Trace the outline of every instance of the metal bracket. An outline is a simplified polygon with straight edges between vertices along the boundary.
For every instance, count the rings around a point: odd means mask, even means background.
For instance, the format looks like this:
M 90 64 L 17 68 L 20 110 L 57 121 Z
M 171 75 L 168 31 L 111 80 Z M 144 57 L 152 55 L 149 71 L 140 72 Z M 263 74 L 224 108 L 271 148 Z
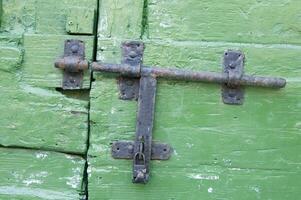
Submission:
M 118 159 L 133 159 L 134 155 L 134 145 L 135 145 L 134 141 L 115 141 L 117 142 L 113 142 L 111 151 L 112 155 L 113 158 Z M 171 149 L 170 145 L 163 143 L 157 143 L 153 142 L 152 144 L 151 153 L 151 160 L 167 160 L 170 158 L 172 151 L 172 147 Z
M 82 88 L 83 80 L 84 70 L 88 69 L 88 62 L 85 58 L 85 49 L 84 42 L 79 40 L 67 40 L 65 41 L 64 52 L 64 57 L 60 58 L 55 61 L 55 67 L 63 70 L 63 75 L 62 88 L 65 89 L 78 89 Z
M 228 74 L 228 82 L 223 84 L 222 85 L 222 98 L 224 103 L 227 104 L 235 105 L 239 105 L 243 104 L 244 98 L 244 89 L 243 87 L 239 85 L 239 80 L 240 81 L 243 75 L 244 71 L 244 54 L 240 51 L 228 50 L 224 53 L 223 66 L 223 72 L 227 74 Z
M 132 41 L 130 42 L 126 42 L 122 43 L 121 50 L 122 48 L 122 58 L 121 63 L 124 64 L 128 65 L 132 73 L 128 74 L 127 73 L 121 74 L 121 75 L 118 80 L 120 93 L 119 91 L 119 98 L 125 100 L 136 100 L 138 99 L 139 91 L 139 78 L 132 78 L 136 76 L 135 75 L 140 73 L 140 70 L 143 59 L 144 44 L 140 42 L 136 41 Z M 127 77 L 130 76 L 131 78 Z
M 152 138 L 152 133 L 154 117 L 155 101 L 157 81 L 155 77 L 148 75 L 142 76 L 140 77 L 141 66 L 144 47 L 143 43 L 134 41 L 135 42 L 126 42 L 122 44 L 122 53 L 123 57 L 122 62 L 126 67 L 128 69 L 120 73 L 121 77 L 119 78 L 120 98 L 125 100 L 138 99 L 138 105 L 135 141 L 117 141 L 112 144 L 112 157 L 118 159 L 133 159 L 133 177 L 132 179 L 133 183 L 147 183 L 149 179 L 150 169 L 150 159 L 163 160 L 168 160 L 173 149 L 167 144 L 153 143 Z

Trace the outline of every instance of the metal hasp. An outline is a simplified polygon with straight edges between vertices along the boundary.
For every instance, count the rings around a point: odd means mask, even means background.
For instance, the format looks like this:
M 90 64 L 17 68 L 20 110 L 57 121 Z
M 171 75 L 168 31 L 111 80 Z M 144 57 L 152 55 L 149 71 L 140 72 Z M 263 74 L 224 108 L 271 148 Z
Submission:
M 135 75 L 140 75 L 144 45 L 140 42 L 125 42 L 122 46 L 122 64 L 129 68 L 129 73 L 120 73 L 121 77 L 119 78 L 120 98 L 125 100 L 138 99 L 138 105 L 135 141 L 118 141 L 113 143 L 112 148 L 112 156 L 117 159 L 133 159 L 133 175 L 132 179 L 133 183 L 147 183 L 149 179 L 150 169 L 150 159 L 162 160 L 166 160 L 170 157 L 172 149 L 168 144 L 153 143 L 152 138 L 152 133 L 154 117 L 156 90 L 157 81 L 155 77 L 146 74 L 140 77 Z
M 79 89 L 82 87 L 83 81 L 84 70 L 87 70 L 89 65 L 87 60 L 85 60 L 85 47 L 83 41 L 77 40 L 67 40 L 65 41 L 64 50 L 64 57 L 60 58 L 55 61 L 55 67 L 63 70 L 63 75 L 62 88 L 71 90 L 74 89 Z

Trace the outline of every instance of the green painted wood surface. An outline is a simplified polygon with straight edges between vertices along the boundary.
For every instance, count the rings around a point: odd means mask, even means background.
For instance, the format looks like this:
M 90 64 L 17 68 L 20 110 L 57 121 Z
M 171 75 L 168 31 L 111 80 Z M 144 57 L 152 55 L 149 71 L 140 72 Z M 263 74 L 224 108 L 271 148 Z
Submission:
M 144 33 L 141 37 L 146 44 L 144 59 L 145 65 L 173 66 L 177 68 L 220 72 L 223 52 L 228 49 L 242 49 L 246 55 L 246 63 L 245 70 L 247 74 L 285 77 L 288 81 L 286 89 L 276 90 L 246 87 L 245 102 L 243 106 L 231 106 L 223 104 L 220 95 L 220 86 L 199 83 L 159 80 L 158 84 L 153 139 L 171 144 L 175 150 L 169 161 L 151 161 L 151 181 L 146 185 L 131 184 L 132 161 L 112 159 L 110 152 L 110 144 L 115 140 L 134 140 L 137 103 L 118 100 L 118 88 L 115 75 L 95 74 L 90 95 L 90 116 L 91 120 L 89 158 L 89 199 L 243 199 L 297 199 L 301 193 L 301 158 L 298 153 L 301 149 L 301 118 L 300 111 L 301 83 L 300 79 L 301 71 L 300 46 L 298 45 L 301 37 L 298 27 L 300 11 L 299 1 L 212 1 L 177 1 L 158 1 L 148 0 L 144 15 L 147 14 L 147 20 L 141 18 L 143 30 L 137 29 L 137 34 Z M 98 43 L 97 59 L 105 62 L 120 63 L 120 43 L 129 37 L 124 28 L 117 37 L 99 36 Z M 120 26 L 119 21 L 112 21 L 110 27 Z M 100 14 L 99 22 L 103 19 Z
M 301 2 L 297 0 L 267 0 L 263 1 L 257 0 L 249 0 L 245 1 L 237 0 L 200 0 L 202 1 L 190 0 L 183 1 L 175 0 L 148 0 L 148 15 L 149 37 L 154 38 L 179 40 L 208 41 L 222 41 L 252 43 L 282 43 L 286 44 L 289 43 L 300 44 L 301 18 L 300 14 L 301 10 Z
M 65 0 L 62 1 L 56 0 L 51 3 L 45 0 L 40 1 L 28 0 L 25 1 L 21 0 L 5 0 L 3 3 L 3 9 L 1 31 L 3 33 L 7 32 L 11 34 L 24 34 L 24 42 L 25 56 L 24 75 L 24 79 L 33 85 L 41 87 L 61 87 L 61 81 L 62 73 L 60 69 L 53 70 L 53 60 L 62 55 L 64 46 L 63 41 L 67 38 L 74 38 L 81 39 L 85 41 L 87 59 L 92 60 L 93 38 L 93 36 L 69 36 L 66 30 L 66 26 L 70 21 L 70 17 L 72 17 L 72 10 L 81 8 L 82 9 L 89 9 L 93 11 L 96 7 L 96 0 L 75 1 Z M 83 87 L 84 88 L 89 88 L 90 84 L 90 74 L 86 72 Z M 87 19 L 83 18 L 81 22 L 77 22 L 79 27 L 85 27 L 87 23 Z M 93 24 L 94 20 L 91 16 L 88 22 Z
M 142 0 L 99 0 L 99 10 L 98 27 L 97 31 L 98 33 L 98 38 L 120 38 L 137 39 L 141 37 L 142 20 L 144 1 Z
M 78 1 L 71 4 L 72 1 L 57 1 L 50 4 L 48 1 L 34 1 L 30 0 L 24 1 L 2 1 L 3 8 L 0 39 L 1 63 L 0 61 L 1 91 L 1 109 L 6 111 L 2 113 L 0 124 L 0 131 L 2 136 L 0 140 L 0 145 L 5 146 L 15 146 L 48 149 L 54 149 L 60 151 L 84 154 L 86 150 L 86 143 L 88 136 L 88 93 L 84 91 L 82 92 L 66 92 L 62 93 L 55 90 L 61 86 L 62 78 L 62 71 L 54 68 L 54 60 L 63 54 L 64 40 L 71 38 L 81 39 L 85 42 L 87 59 L 91 60 L 93 55 L 93 36 L 75 35 L 68 35 L 66 28 L 67 19 L 70 14 L 70 10 L 88 8 L 92 11 L 96 9 L 97 1 Z M 87 71 L 84 81 L 84 88 L 90 88 L 90 73 Z M 79 27 L 84 25 L 88 20 L 84 18 L 82 22 L 78 21 L 77 23 Z M 94 18 L 89 18 L 94 24 Z
M 0 148 L 0 164 L 1 162 L 0 171 L 0 200 L 73 200 L 78 199 L 83 195 L 82 180 L 85 160 L 76 156 L 72 156 L 60 153 L 41 151 L 37 151 L 17 149 L 10 149 Z
M 298 153 L 301 149 L 301 124 L 300 105 L 301 89 L 300 4 L 298 0 L 237 1 L 181 0 L 162 1 L 152 0 L 89 0 L 80 1 L 62 0 L 49 1 L 43 0 L 0 0 L 0 111 L 0 147 L 0 199 L 85 199 L 85 193 L 91 200 L 110 199 L 256 199 L 297 199 L 301 194 L 301 157 Z M 63 41 L 68 38 L 85 40 L 87 59 L 92 60 L 95 53 L 100 61 L 120 63 L 120 43 L 127 39 L 133 40 L 142 39 L 146 44 L 144 63 L 148 65 L 173 66 L 178 68 L 221 72 L 221 56 L 226 49 L 241 49 L 247 54 L 245 73 L 257 75 L 284 76 L 288 81 L 287 88 L 279 90 L 257 88 L 246 88 L 244 106 L 223 105 L 220 95 L 220 86 L 207 84 L 160 80 L 158 84 L 154 131 L 154 139 L 171 144 L 175 151 L 169 161 L 151 161 L 151 181 L 146 185 L 131 184 L 132 161 L 113 159 L 110 154 L 110 144 L 116 140 L 134 140 L 137 103 L 133 101 L 122 101 L 118 99 L 118 89 L 115 75 L 94 74 L 91 91 L 65 92 L 55 89 L 61 85 L 62 71 L 53 68 L 53 60 L 63 54 Z M 89 71 L 84 78 L 84 88 L 89 89 L 91 80 Z M 84 167 L 86 159 L 74 155 L 85 155 L 88 149 L 88 168 Z M 97 53 L 93 51 L 95 34 L 97 34 Z M 97 30 L 93 26 L 97 22 Z
M 41 0 L 2 0 L 1 5 L 0 50 L 0 112 L 0 144 L 1 148 L 0 153 L 0 199 L 85 199 L 86 190 L 84 173 L 86 169 L 84 156 L 87 150 L 88 130 L 88 117 L 90 77 L 90 71 L 85 74 L 83 90 L 73 92 L 60 90 L 62 78 L 62 71 L 54 68 L 54 60 L 63 54 L 65 39 L 80 39 L 85 42 L 87 59 L 91 60 L 93 56 L 94 36 L 89 31 L 93 33 L 95 20 L 93 14 L 97 8 L 97 0 L 86 0 L 82 1 L 60 0 L 51 1 Z M 92 16 L 76 20 L 71 13 L 75 10 L 79 11 L 88 9 L 92 12 Z M 72 35 L 68 34 L 71 30 L 65 29 L 71 19 L 79 29 L 72 31 Z M 86 27 L 92 24 L 91 31 Z M 29 150 L 20 150 L 24 148 Z

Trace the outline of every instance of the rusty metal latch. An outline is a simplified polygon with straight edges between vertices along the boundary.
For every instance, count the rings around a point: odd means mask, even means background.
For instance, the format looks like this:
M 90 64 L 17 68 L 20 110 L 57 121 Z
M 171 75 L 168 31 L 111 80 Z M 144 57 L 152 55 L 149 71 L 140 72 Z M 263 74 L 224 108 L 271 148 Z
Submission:
M 190 81 L 196 81 L 212 83 L 217 83 L 222 85 L 222 99 L 225 104 L 230 104 L 239 105 L 243 103 L 244 97 L 243 86 L 256 86 L 274 88 L 281 88 L 286 86 L 286 80 L 282 78 L 266 77 L 252 76 L 244 74 L 244 54 L 239 51 L 228 50 L 224 53 L 223 68 L 223 73 L 182 70 L 173 68 L 150 67 L 142 65 L 142 61 L 144 46 L 143 42 L 131 41 L 122 43 L 122 52 L 123 58 L 121 64 L 111 64 L 96 62 L 92 62 L 92 71 L 109 72 L 118 73 L 120 76 L 119 80 L 120 98 L 126 100 L 138 99 L 138 110 L 136 126 L 136 137 L 135 141 L 118 141 L 113 143 L 112 148 L 112 157 L 122 159 L 133 159 L 133 183 L 146 183 L 149 178 L 149 164 L 151 159 L 156 159 L 165 160 L 169 158 L 173 148 L 166 144 L 157 144 L 152 142 L 152 130 L 154 118 L 155 100 L 157 77 Z
M 121 91 L 120 98 L 125 99 L 138 98 L 138 106 L 135 141 L 118 141 L 113 143 L 112 148 L 112 156 L 117 159 L 133 159 L 133 175 L 132 179 L 133 183 L 147 183 L 149 179 L 150 169 L 150 159 L 162 160 L 166 160 L 170 157 L 172 149 L 168 144 L 158 143 L 153 143 L 152 138 L 152 133 L 154 117 L 155 101 L 157 81 L 155 77 L 150 76 L 141 76 L 140 79 L 134 79 L 123 77 L 119 79 Z M 143 43 L 137 42 L 125 42 L 122 46 L 122 54 L 123 56 L 122 63 L 131 69 L 129 74 L 122 74 L 122 76 L 128 76 L 133 77 L 140 73 L 142 61 L 142 58 L 144 47 Z M 130 89 L 126 89 L 128 84 Z M 132 80 L 131 84 L 127 83 Z
M 85 60 L 85 47 L 83 41 L 77 40 L 67 40 L 65 41 L 64 52 L 64 57 L 60 58 L 55 61 L 55 67 L 63 70 L 63 75 L 62 88 L 65 89 L 78 89 L 82 88 L 83 79 L 84 71 L 87 70 L 89 65 L 87 60 Z
M 273 88 L 281 88 L 286 86 L 286 79 L 274 77 L 264 77 L 244 75 L 244 54 L 239 51 L 228 50 L 224 53 L 223 68 L 222 73 L 183 70 L 172 68 L 150 67 L 142 65 L 142 61 L 144 46 L 143 42 L 131 41 L 122 43 L 122 59 L 121 64 L 111 64 L 96 62 L 92 62 L 92 71 L 108 72 L 120 74 L 119 83 L 120 94 L 119 98 L 126 100 L 138 100 L 138 108 L 136 126 L 136 135 L 134 141 L 117 141 L 112 144 L 112 157 L 118 159 L 133 159 L 133 175 L 132 179 L 134 183 L 147 183 L 150 175 L 150 162 L 152 159 L 161 160 L 167 160 L 171 155 L 172 149 L 168 144 L 160 143 L 156 143 L 152 141 L 152 132 L 154 119 L 155 99 L 156 95 L 157 77 L 190 81 L 195 81 L 222 84 L 222 99 L 225 104 L 230 104 L 239 105 L 243 103 L 244 97 L 243 86 L 255 86 Z M 54 63 L 56 67 L 64 70 L 63 89 L 76 89 L 81 87 L 84 70 L 88 69 L 88 63 L 84 58 L 84 45 L 82 41 L 76 40 L 65 40 L 64 57 L 59 59 Z

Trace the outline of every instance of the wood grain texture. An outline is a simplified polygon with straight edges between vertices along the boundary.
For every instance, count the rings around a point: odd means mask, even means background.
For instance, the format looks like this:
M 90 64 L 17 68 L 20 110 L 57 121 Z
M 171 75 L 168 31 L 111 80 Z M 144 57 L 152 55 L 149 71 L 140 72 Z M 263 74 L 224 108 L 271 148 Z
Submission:
M 1 113 L 0 128 L 1 136 L 0 145 L 8 147 L 16 147 L 38 148 L 46 150 L 52 150 L 84 154 L 86 150 L 88 134 L 88 91 L 68 92 L 60 92 L 55 89 L 61 87 L 62 77 L 62 71 L 53 67 L 56 58 L 63 55 L 65 39 L 80 39 L 85 42 L 86 52 L 86 59 L 91 60 L 93 55 L 94 37 L 82 35 L 68 35 L 66 28 L 66 24 L 70 19 L 71 11 L 81 9 L 89 9 L 93 13 L 96 8 L 97 0 L 74 1 L 66 0 L 49 2 L 44 0 L 40 1 L 28 0 L 24 1 L 18 0 L 9 1 L 5 0 L 1 2 L 3 9 L 0 33 L 0 51 L 1 103 L 0 107 L 3 112 Z M 84 79 L 84 88 L 88 89 L 90 86 L 90 72 L 86 72 Z M 79 27 L 88 22 L 86 18 L 76 22 Z M 94 24 L 94 18 L 87 18 L 93 21 L 89 23 Z
M 0 107 L 1 111 L 0 130 L 1 134 L 0 141 L 0 145 L 7 146 L 17 146 L 50 149 L 67 152 L 79 153 L 83 154 L 86 149 L 88 111 L 87 112 L 88 101 L 84 99 L 80 99 L 82 95 L 78 99 L 71 95 L 65 95 L 52 89 L 44 89 L 31 86 L 25 83 L 16 81 L 17 76 L 7 73 L 0 72 L 1 81 L 1 90 Z
M 143 8 L 144 2 L 143 0 L 100 0 L 99 14 L 98 25 L 98 37 L 102 39 L 105 38 L 118 38 L 139 39 L 141 35 L 142 21 Z
M 199 1 L 193 0 L 188 0 L 184 1 L 178 0 L 148 0 L 148 15 L 149 37 L 158 39 L 175 40 L 214 41 L 242 42 L 249 43 L 255 43 L 300 44 L 301 18 L 300 19 L 301 3 L 299 0 L 287 0 L 283 1 L 277 0 L 267 0 L 263 1 L 253 0 L 244 1 L 236 0 L 226 0 L 222 1 L 216 0 L 203 0 Z
M 0 178 L 0 199 L 5 200 L 72 200 L 78 199 L 83 195 L 82 180 L 85 160 L 79 157 L 53 152 L 37 151 L 17 149 L 10 149 L 0 148 L 0 161 L 1 165 L 0 170 L 1 177 Z
M 83 0 L 79 1 L 65 0 L 53 0 L 51 4 L 46 0 L 38 0 L 40 1 L 32 0 L 3 0 L 3 10 L 1 32 L 8 32 L 18 34 L 25 33 L 49 34 L 60 35 L 66 35 L 66 20 L 72 9 L 84 8 L 89 9 L 96 10 L 97 0 Z M 83 18 L 83 23 L 85 20 Z

